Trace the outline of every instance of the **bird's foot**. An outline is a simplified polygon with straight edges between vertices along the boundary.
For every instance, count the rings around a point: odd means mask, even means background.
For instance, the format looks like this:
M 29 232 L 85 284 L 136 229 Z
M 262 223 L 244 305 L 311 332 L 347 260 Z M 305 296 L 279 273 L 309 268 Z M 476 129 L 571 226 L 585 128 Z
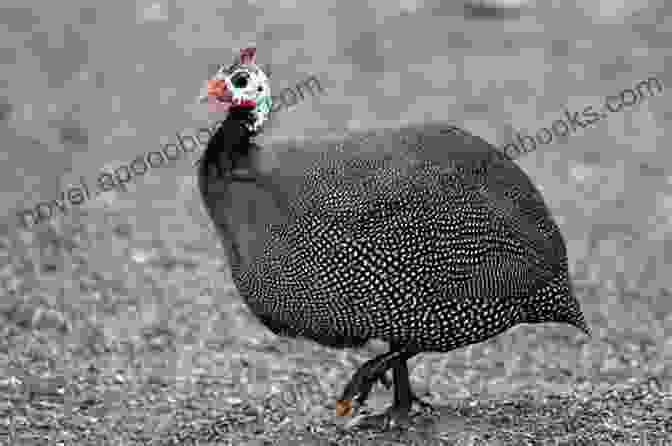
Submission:
M 369 415 L 362 414 L 353 418 L 346 426 L 348 429 L 354 427 L 361 429 L 373 429 L 386 430 L 399 428 L 400 429 L 408 428 L 411 424 L 412 419 L 411 412 L 411 405 L 399 404 L 391 406 L 382 413 Z M 411 398 L 411 402 L 416 404 L 424 411 L 433 413 L 434 409 L 433 405 L 412 394 Z
M 346 426 L 349 429 L 353 427 L 360 429 L 369 429 L 386 430 L 399 428 L 404 429 L 409 427 L 411 423 L 411 415 L 410 406 L 393 405 L 381 413 L 370 415 L 363 414 L 353 418 Z
M 434 412 L 435 408 L 434 407 L 431 403 L 427 402 L 419 397 L 414 393 L 412 393 L 411 400 L 412 402 L 417 404 L 422 410 L 430 412 Z

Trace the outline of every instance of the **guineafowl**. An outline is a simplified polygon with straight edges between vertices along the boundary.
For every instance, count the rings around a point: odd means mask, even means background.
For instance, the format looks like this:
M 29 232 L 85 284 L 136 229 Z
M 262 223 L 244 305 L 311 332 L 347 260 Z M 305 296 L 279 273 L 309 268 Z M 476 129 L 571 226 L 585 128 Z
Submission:
M 198 169 L 201 197 L 226 251 L 236 287 L 250 309 L 265 326 L 278 335 L 307 338 L 331 348 L 358 348 L 374 338 L 389 343 L 390 351 L 367 362 L 355 372 L 336 405 L 338 414 L 346 415 L 365 402 L 373 386 L 391 369 L 394 387 L 394 404 L 377 418 L 384 422 L 407 423 L 413 401 L 425 405 L 411 390 L 406 360 L 422 352 L 445 352 L 491 338 L 520 323 L 557 322 L 571 324 L 591 336 L 569 279 L 565 241 L 537 189 L 519 166 L 482 139 L 456 127 L 435 123 L 365 131 L 344 136 L 261 147 L 252 141 L 250 108 L 236 107 L 220 125 L 206 147 Z

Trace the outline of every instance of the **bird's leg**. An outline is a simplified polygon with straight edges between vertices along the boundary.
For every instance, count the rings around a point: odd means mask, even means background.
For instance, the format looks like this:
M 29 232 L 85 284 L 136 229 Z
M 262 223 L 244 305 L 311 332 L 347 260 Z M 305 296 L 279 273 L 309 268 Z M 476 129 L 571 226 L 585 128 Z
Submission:
M 361 428 L 372 427 L 386 429 L 392 427 L 407 427 L 410 423 L 411 418 L 410 415 L 411 409 L 414 402 L 423 408 L 432 410 L 432 406 L 418 397 L 411 389 L 407 361 L 407 357 L 402 356 L 393 360 L 392 368 L 394 380 L 394 397 L 393 404 L 382 413 L 365 417 L 356 424 Z
M 367 399 L 373 384 L 384 375 L 388 368 L 392 368 L 394 383 L 394 402 L 384 413 L 363 418 L 357 425 L 361 427 L 379 427 L 402 426 L 407 425 L 410 420 L 410 410 L 414 402 L 426 409 L 432 409 L 432 405 L 420 399 L 412 390 L 410 383 L 407 360 L 415 354 L 404 350 L 397 350 L 398 346 L 392 346 L 392 352 L 381 355 L 366 363 L 357 371 L 347 386 L 339 402 L 350 401 L 353 397 L 358 404 L 363 404 Z
M 341 415 L 348 415 L 353 412 L 351 405 L 353 400 L 359 405 L 364 404 L 368 397 L 372 387 L 375 382 L 380 381 L 384 384 L 390 384 L 385 375 L 386 371 L 392 367 L 392 361 L 402 354 L 397 351 L 391 351 L 378 356 L 364 363 L 355 373 L 346 386 L 341 396 L 337 402 L 338 412 Z
M 411 388 L 406 357 L 396 358 L 392 367 L 394 387 L 394 391 L 393 404 L 382 413 L 368 417 L 361 422 L 359 426 L 364 426 L 381 427 L 385 428 L 395 426 L 407 426 L 410 421 L 410 413 L 413 401 L 418 398 L 413 393 Z
M 399 410 L 409 412 L 412 404 L 414 402 L 424 409 L 433 409 L 432 405 L 418 397 L 411 389 L 409 374 L 407 363 L 407 359 L 400 358 L 395 363 L 393 367 L 394 385 L 394 402 L 390 410 L 399 411 Z

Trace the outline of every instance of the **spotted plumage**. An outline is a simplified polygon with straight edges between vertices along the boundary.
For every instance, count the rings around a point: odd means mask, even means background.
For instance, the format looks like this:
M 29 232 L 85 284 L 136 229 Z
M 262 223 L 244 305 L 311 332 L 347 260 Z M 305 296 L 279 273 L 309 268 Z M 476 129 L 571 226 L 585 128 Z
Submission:
M 236 122 L 225 121 L 207 148 L 199 175 L 203 199 L 230 257 L 235 284 L 254 314 L 275 333 L 287 336 L 302 336 L 331 347 L 358 347 L 372 339 L 384 339 L 406 359 L 420 352 L 445 352 L 490 338 L 520 323 L 565 322 L 589 332 L 569 280 L 564 241 L 541 196 L 522 169 L 483 140 L 453 127 L 430 124 L 368 131 L 345 137 L 258 147 L 241 136 Z M 370 372 L 360 384 L 354 376 L 343 396 L 365 395 L 381 373 Z M 393 408 L 409 406 L 414 396 L 402 388 Z M 403 367 L 399 358 L 384 363 L 383 369 Z M 222 176 L 211 168 L 229 166 Z

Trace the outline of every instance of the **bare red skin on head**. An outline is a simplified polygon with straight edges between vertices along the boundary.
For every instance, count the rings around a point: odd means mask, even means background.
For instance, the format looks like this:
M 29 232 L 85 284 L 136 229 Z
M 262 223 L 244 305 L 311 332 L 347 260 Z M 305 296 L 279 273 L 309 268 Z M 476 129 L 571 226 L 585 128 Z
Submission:
M 236 100 L 233 99 L 233 93 L 228 88 L 226 82 L 222 79 L 212 79 L 208 81 L 208 102 L 215 111 L 225 112 L 234 108 L 247 108 L 256 109 L 256 101 L 248 99 Z M 255 64 L 256 58 L 256 47 L 248 47 L 240 50 L 237 60 L 238 64 L 251 65 Z

